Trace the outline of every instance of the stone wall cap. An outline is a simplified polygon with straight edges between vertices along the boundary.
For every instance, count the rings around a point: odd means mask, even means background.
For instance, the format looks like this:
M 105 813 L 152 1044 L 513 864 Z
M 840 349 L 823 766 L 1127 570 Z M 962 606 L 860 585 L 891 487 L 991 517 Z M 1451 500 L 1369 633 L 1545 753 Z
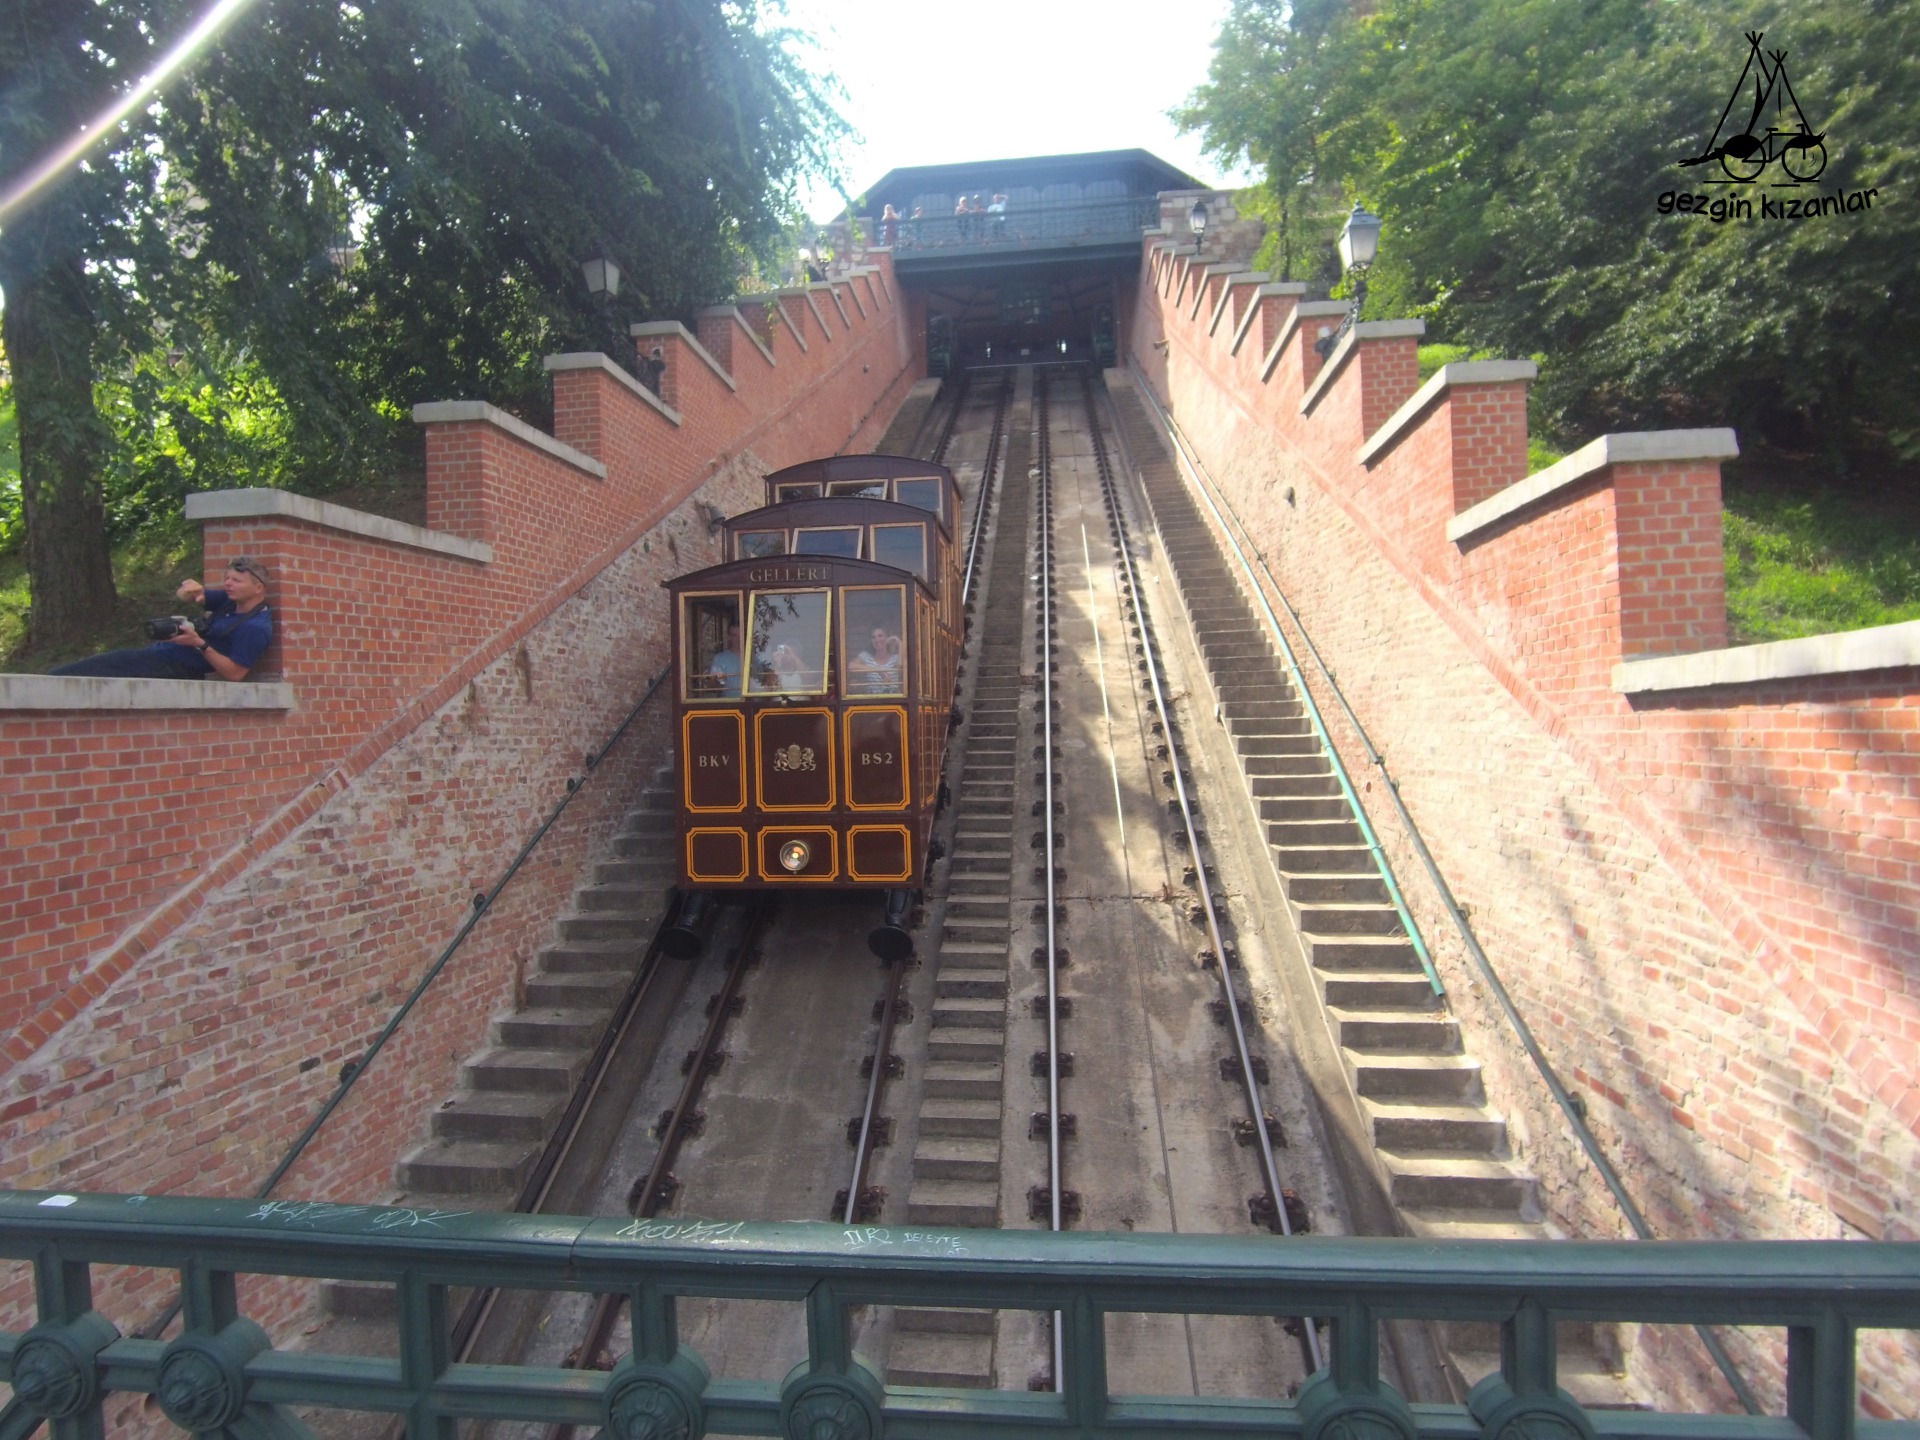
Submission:
M 1620 693 L 1637 694 L 1766 682 L 1827 675 L 1841 675 L 1882 669 L 1920 667 L 1920 619 L 1866 629 L 1687 654 L 1629 660 L 1613 666 L 1612 687 Z
M 1260 378 L 1263 384 L 1267 381 L 1290 340 L 1305 320 L 1344 315 L 1350 307 L 1345 301 L 1303 301 L 1294 307 L 1280 333 L 1261 362 Z
M 697 312 L 699 317 L 731 317 L 735 323 L 760 352 L 770 366 L 777 366 L 777 362 L 770 349 L 748 322 L 737 305 L 719 305 L 706 307 Z
M 630 324 L 630 335 L 637 339 L 664 336 L 678 336 L 731 391 L 737 391 L 737 382 L 703 346 L 697 337 L 678 321 L 641 322 Z
M 1737 439 L 1732 428 L 1718 428 L 1617 433 L 1603 436 L 1552 465 L 1516 483 L 1453 517 L 1446 527 L 1447 538 L 1455 543 L 1497 524 L 1517 512 L 1580 483 L 1608 467 L 1621 463 L 1728 459 L 1739 455 Z
M 550 372 L 589 369 L 602 370 L 676 426 L 683 424 L 680 412 L 668 405 L 623 367 L 601 352 L 569 352 L 545 357 L 543 363 L 545 369 Z
M 1423 413 L 1454 385 L 1529 382 L 1537 378 L 1538 368 L 1536 362 L 1517 360 L 1457 362 L 1443 366 L 1368 439 L 1357 454 L 1357 463 L 1368 466 L 1413 426 Z
M 295 707 L 294 687 L 288 682 L 125 678 L 0 674 L 0 711 L 292 711 Z
M 604 481 L 607 474 L 604 464 L 486 402 L 476 401 L 438 401 L 415 404 L 411 417 L 419 424 L 473 422 L 491 424 L 520 440 Z M 547 368 L 589 368 L 585 365 L 553 366 L 552 359 L 576 357 L 548 357 Z M 597 356 L 610 369 L 615 369 L 605 356 Z
M 1407 318 L 1357 323 L 1349 328 L 1305 392 L 1299 408 L 1302 415 L 1308 414 L 1332 385 L 1334 380 L 1363 341 L 1411 338 L 1417 338 L 1425 334 L 1425 324 L 1423 320 Z M 1303 311 L 1308 308 L 1304 305 L 1298 308 Z
M 397 545 L 434 552 L 477 563 L 490 563 L 494 557 L 490 544 L 445 532 L 433 530 L 279 489 L 256 487 L 189 494 L 185 499 L 184 516 L 191 523 L 236 519 L 282 518 Z

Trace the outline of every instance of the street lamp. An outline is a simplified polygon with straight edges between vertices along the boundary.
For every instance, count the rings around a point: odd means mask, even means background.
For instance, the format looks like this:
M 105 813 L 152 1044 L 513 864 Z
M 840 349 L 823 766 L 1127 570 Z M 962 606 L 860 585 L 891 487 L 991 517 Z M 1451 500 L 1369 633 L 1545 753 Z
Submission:
M 1205 200 L 1196 200 L 1188 215 L 1189 228 L 1195 239 L 1197 249 L 1203 247 L 1204 237 L 1208 222 L 1208 215 Z
M 587 290 L 593 295 L 610 299 L 618 293 L 621 276 L 620 268 L 613 259 L 603 256 L 597 256 L 582 263 L 582 270 Z
M 1354 290 L 1351 305 L 1339 328 L 1316 342 L 1315 348 L 1323 358 L 1330 354 L 1349 330 L 1358 323 L 1366 295 L 1366 274 L 1376 256 L 1382 220 L 1357 201 L 1344 226 L 1338 245 L 1344 269 L 1354 276 Z

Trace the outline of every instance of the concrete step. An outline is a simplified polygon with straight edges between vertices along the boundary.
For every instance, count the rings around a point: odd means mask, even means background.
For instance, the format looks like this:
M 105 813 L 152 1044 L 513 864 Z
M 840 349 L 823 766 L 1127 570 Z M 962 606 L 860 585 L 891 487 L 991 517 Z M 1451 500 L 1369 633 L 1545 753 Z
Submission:
M 1414 1237 L 1438 1240 L 1540 1241 L 1560 1238 L 1549 1226 L 1517 1217 L 1500 1218 L 1478 1210 L 1459 1211 L 1435 1208 L 1416 1207 L 1403 1209 L 1401 1213 Z
M 494 1191 L 516 1192 L 530 1174 L 541 1147 L 535 1143 L 433 1139 L 403 1153 L 396 1170 L 401 1186 L 452 1194 Z
M 1241 733 L 1234 736 L 1235 748 L 1244 761 L 1252 756 L 1312 756 L 1321 764 L 1326 763 L 1319 739 L 1310 733 Z
M 591 1048 L 595 1043 L 611 1017 L 607 1008 L 582 1009 L 564 1009 L 549 1007 L 529 1007 L 513 1014 L 496 1018 L 492 1025 L 494 1040 L 502 1046 L 554 1051 Z
M 1408 1105 L 1366 1100 L 1362 1104 L 1377 1148 L 1404 1153 L 1460 1152 L 1493 1158 L 1503 1156 L 1508 1143 L 1505 1120 L 1480 1106 Z
M 1282 822 L 1336 821 L 1351 824 L 1352 810 L 1336 787 L 1333 795 L 1286 795 L 1258 798 L 1255 806 L 1262 821 Z
M 902 1306 L 894 1310 L 894 1329 L 896 1334 L 911 1332 L 946 1334 L 971 1334 L 992 1336 L 995 1332 L 995 1312 L 988 1310 L 973 1310 Z
M 1387 972 L 1402 969 L 1425 976 L 1416 953 L 1404 935 L 1378 935 L 1356 934 L 1329 936 L 1307 932 L 1301 937 L 1313 966 L 1322 972 L 1363 971 Z
M 579 1050 L 536 1050 L 495 1046 L 484 1049 L 468 1059 L 461 1067 L 461 1084 L 467 1088 L 482 1091 L 570 1093 L 580 1078 L 588 1059 L 586 1052 Z
M 1302 931 L 1318 936 L 1387 935 L 1404 933 L 1398 912 L 1389 904 L 1370 904 L 1315 902 L 1300 906 L 1299 925 Z
M 1380 1010 L 1398 1012 L 1421 1009 L 1439 1010 L 1441 1004 L 1425 975 L 1416 966 L 1412 971 L 1378 972 L 1354 971 L 1319 975 L 1323 1004 L 1351 1011 Z
M 946 1099 L 989 1100 L 997 1104 L 1001 1095 L 1003 1068 L 999 1063 L 979 1063 L 934 1061 L 927 1064 L 924 1076 L 924 1091 L 927 1096 Z
M 616 940 L 566 941 L 541 947 L 537 957 L 538 969 L 549 974 L 587 974 L 611 972 L 631 973 L 641 956 L 642 942 L 627 938 Z
M 1281 880 L 1289 899 L 1300 906 L 1327 904 L 1389 904 L 1389 892 L 1377 872 L 1357 874 L 1282 874 Z
M 989 872 L 972 873 L 962 872 L 957 874 L 950 874 L 948 882 L 949 897 L 960 896 L 978 899 L 992 898 L 1004 906 L 1010 896 L 1010 873 L 996 874 Z
M 1352 1011 L 1330 1006 L 1328 1012 L 1343 1046 L 1354 1051 L 1376 1055 L 1393 1054 L 1457 1054 L 1462 1051 L 1458 1024 L 1449 1012 L 1438 1010 L 1404 1012 Z
M 624 994 L 630 982 L 628 973 L 621 971 L 605 971 L 578 973 L 547 973 L 536 971 L 526 978 L 526 1001 L 529 1006 L 565 1010 L 598 1010 L 609 1013 Z
M 935 1135 L 998 1139 L 1001 1131 L 1001 1108 L 998 1098 L 987 1100 L 948 1098 L 929 1098 L 921 1107 L 919 1130 L 922 1136 Z
M 931 1137 L 923 1136 L 916 1145 L 913 1158 L 913 1173 L 916 1179 L 984 1181 L 998 1183 L 1000 1160 L 999 1138 L 955 1137 Z
M 1504 1161 L 1456 1155 L 1407 1155 L 1382 1149 L 1379 1154 L 1389 1176 L 1392 1198 L 1400 1208 L 1443 1209 L 1461 1211 L 1486 1211 L 1498 1218 L 1529 1218 L 1536 1188 L 1533 1177 Z
M 1343 1049 L 1343 1056 L 1354 1079 L 1355 1088 L 1360 1098 L 1407 1103 L 1427 1102 L 1445 1105 L 1480 1104 L 1484 1099 L 1479 1062 L 1463 1055 L 1375 1055 Z
M 1378 863 L 1370 850 L 1363 845 L 1335 845 L 1331 846 L 1295 846 L 1275 854 L 1275 862 L 1283 881 L 1294 875 L 1379 875 Z
M 985 919 L 955 919 L 949 914 L 943 926 L 944 940 L 999 946 L 1003 951 L 1010 937 L 1010 927 L 1004 915 L 997 921 Z
M 1004 1033 L 1006 1021 L 1006 1005 L 1003 997 L 937 996 L 933 1004 L 931 1021 L 934 1031 L 947 1029 L 969 1031 L 987 1030 L 996 1034 Z
M 1248 777 L 1248 790 L 1257 800 L 1302 799 L 1336 799 L 1344 806 L 1344 799 L 1338 779 L 1329 771 L 1323 769 L 1313 773 L 1279 774 L 1263 774 Z
M 430 1127 L 435 1138 L 507 1143 L 543 1142 L 565 1106 L 566 1095 L 552 1093 L 457 1090 L 432 1113 Z
M 978 1389 L 994 1389 L 996 1381 L 993 1367 L 994 1335 L 940 1333 L 896 1330 L 888 1357 L 886 1378 L 888 1385 Z
M 1219 713 L 1225 719 L 1234 723 L 1235 728 L 1244 728 L 1238 723 L 1259 720 L 1289 721 L 1300 720 L 1304 722 L 1305 711 L 1297 699 L 1276 696 L 1272 698 L 1224 698 L 1219 703 Z
M 658 914 L 639 911 L 599 911 L 590 913 L 565 915 L 557 923 L 558 934 L 562 940 L 613 940 L 624 939 L 642 943 L 650 937 L 658 921 Z
M 595 883 L 578 887 L 574 892 L 574 909 L 579 913 L 616 912 L 639 914 L 657 914 L 663 896 L 651 893 L 641 886 L 605 883 Z
M 997 1228 L 999 1221 L 999 1186 L 997 1181 L 927 1179 L 915 1181 L 909 1194 L 908 1219 L 913 1224 L 970 1228 Z
M 1338 789 L 1330 765 L 1323 751 L 1317 748 L 1310 752 L 1294 754 L 1257 754 L 1241 752 L 1238 758 L 1243 773 L 1251 780 L 1272 777 L 1295 777 L 1331 780 Z
M 1005 948 L 967 943 L 943 945 L 940 974 L 936 977 L 936 996 L 1005 997 L 1007 986 L 1007 953 Z
M 925 1055 L 930 1060 L 970 1063 L 997 1062 L 1003 1058 L 1005 1047 L 1004 1030 L 939 1029 L 934 1031 L 925 1042 Z

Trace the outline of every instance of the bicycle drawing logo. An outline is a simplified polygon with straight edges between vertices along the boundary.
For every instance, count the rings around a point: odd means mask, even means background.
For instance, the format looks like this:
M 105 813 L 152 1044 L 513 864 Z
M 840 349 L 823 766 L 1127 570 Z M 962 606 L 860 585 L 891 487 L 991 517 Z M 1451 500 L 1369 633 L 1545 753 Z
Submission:
M 1785 68 L 1785 50 L 1766 52 L 1761 49 L 1762 32 L 1745 32 L 1749 47 L 1747 61 L 1702 154 L 1677 162 L 1682 169 L 1717 161 L 1727 180 L 1706 183 L 1754 184 L 1769 165 L 1777 163 L 1789 179 L 1774 184 L 1801 185 L 1813 183 L 1828 164 L 1823 132 L 1814 133 L 1798 103 Z M 1728 119 L 1746 97 L 1751 79 L 1753 101 L 1744 127 L 1721 141 Z

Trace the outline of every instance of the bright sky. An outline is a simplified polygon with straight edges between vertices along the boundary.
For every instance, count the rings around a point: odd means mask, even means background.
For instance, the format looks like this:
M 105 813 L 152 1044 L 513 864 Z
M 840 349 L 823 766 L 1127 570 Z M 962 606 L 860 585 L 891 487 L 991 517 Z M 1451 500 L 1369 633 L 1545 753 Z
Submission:
M 1205 79 L 1214 37 L 1227 11 L 1227 0 L 1194 0 L 1178 5 L 1120 0 L 969 0 L 965 4 L 909 0 L 859 6 L 820 0 L 788 0 L 791 22 L 819 38 L 818 64 L 837 73 L 847 93 L 842 108 L 862 138 L 845 156 L 851 192 L 856 195 L 896 167 L 1140 147 L 1210 184 L 1245 185 L 1250 177 L 1224 174 L 1201 155 L 1198 135 L 1180 136 L 1165 113 Z M 841 209 L 840 197 L 821 190 L 809 196 L 806 208 L 816 221 L 828 219 Z

